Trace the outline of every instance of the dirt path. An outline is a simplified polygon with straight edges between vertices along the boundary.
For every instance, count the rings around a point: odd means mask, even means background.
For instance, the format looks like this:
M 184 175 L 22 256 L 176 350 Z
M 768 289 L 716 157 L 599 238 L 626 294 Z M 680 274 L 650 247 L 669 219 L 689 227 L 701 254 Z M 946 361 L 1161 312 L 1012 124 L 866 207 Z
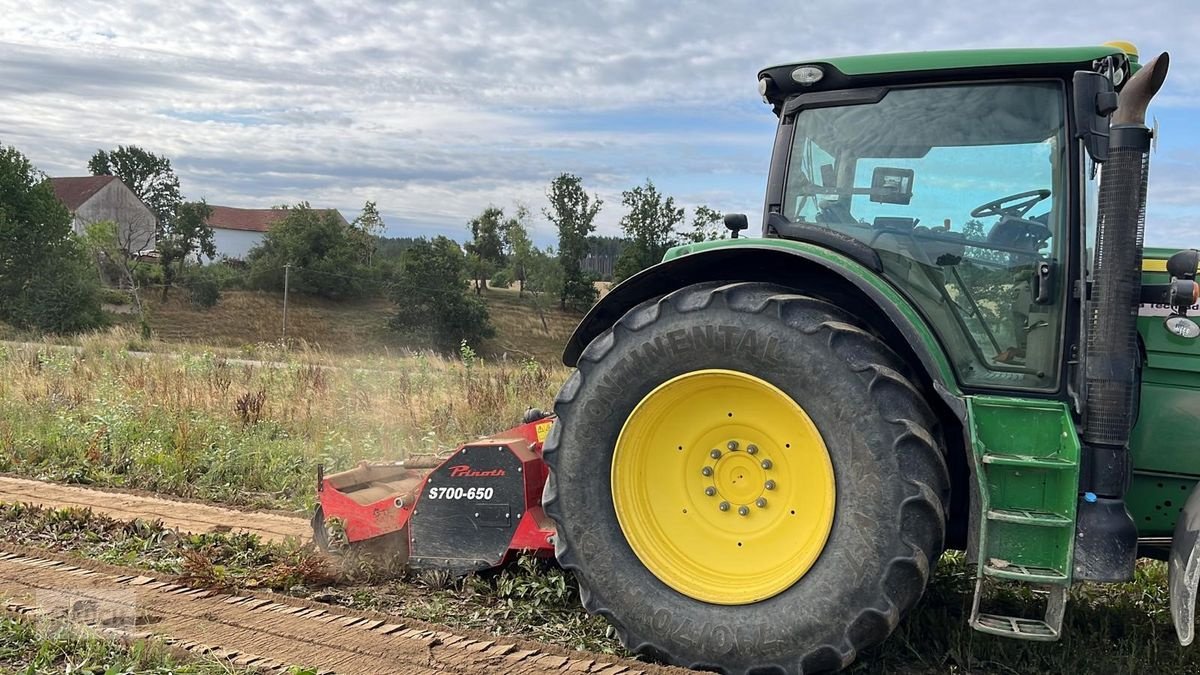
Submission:
M 168 527 L 191 533 L 220 532 L 251 532 L 259 535 L 266 541 L 281 542 L 290 537 L 304 542 L 311 537 L 311 527 L 306 519 L 278 514 L 247 512 L 210 505 L 77 487 L 0 475 L 0 502 L 28 503 L 48 508 L 85 507 L 96 513 L 120 520 L 160 520 Z
M 138 571 L 64 560 L 50 555 L 7 545 L 0 547 L 0 599 L 4 610 L 38 620 L 67 619 L 133 638 L 157 637 L 179 648 L 224 659 L 265 672 L 285 672 L 289 666 L 320 667 L 321 673 L 483 673 L 540 675 L 546 673 L 598 673 L 604 675 L 663 675 L 686 672 L 630 660 L 561 650 L 523 642 L 456 631 L 451 632 L 367 614 L 350 613 L 273 595 L 222 595 L 144 576 Z

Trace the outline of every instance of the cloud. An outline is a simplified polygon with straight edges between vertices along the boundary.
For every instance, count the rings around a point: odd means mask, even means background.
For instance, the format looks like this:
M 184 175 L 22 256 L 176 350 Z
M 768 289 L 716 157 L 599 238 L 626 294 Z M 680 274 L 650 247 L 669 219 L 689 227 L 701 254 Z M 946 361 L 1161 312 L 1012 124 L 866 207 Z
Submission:
M 463 223 L 490 203 L 528 202 L 537 213 L 548 180 L 561 171 L 577 173 L 609 203 L 600 218 L 604 231 L 615 232 L 621 190 L 650 177 L 685 203 L 754 212 L 760 206 L 774 119 L 757 100 L 754 76 L 762 66 L 815 56 L 933 48 L 1086 44 L 1122 37 L 1150 47 L 1173 49 L 1173 72 L 1161 106 L 1191 117 L 1200 103 L 1200 10 L 1174 2 L 1092 4 L 1086 13 L 1065 0 L 958 3 L 912 0 L 904 4 L 851 0 L 822 4 L 783 2 L 540 2 L 533 0 L 478 2 L 267 3 L 261 0 L 103 3 L 0 0 L 0 141 L 15 144 L 52 175 L 80 174 L 95 149 L 133 143 L 172 157 L 187 195 L 240 207 L 304 201 L 353 213 L 367 198 L 378 201 L 393 234 L 442 231 L 463 237 Z M 1192 200 L 1185 190 L 1162 187 L 1166 200 Z

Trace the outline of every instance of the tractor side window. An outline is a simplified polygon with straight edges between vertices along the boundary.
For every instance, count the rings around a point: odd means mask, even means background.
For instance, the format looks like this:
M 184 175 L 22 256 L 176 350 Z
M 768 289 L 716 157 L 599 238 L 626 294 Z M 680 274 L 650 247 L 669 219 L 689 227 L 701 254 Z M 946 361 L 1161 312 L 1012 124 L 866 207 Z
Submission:
M 1059 382 L 1065 281 L 1061 277 L 1067 208 L 1068 143 L 1066 139 L 1064 92 L 1059 82 L 1018 82 L 890 89 L 878 103 L 802 109 L 793 120 L 794 132 L 784 193 L 784 215 L 795 221 L 827 227 L 861 240 L 879 253 L 887 277 L 917 305 L 941 339 L 965 385 L 1010 389 L 1056 389 Z
M 825 213 L 822 209 L 822 205 L 827 206 L 830 197 L 836 195 L 835 159 L 831 154 L 810 140 L 801 146 L 799 153 L 793 156 L 791 170 L 789 174 L 789 200 L 786 214 L 792 221 L 814 223 L 824 219 Z

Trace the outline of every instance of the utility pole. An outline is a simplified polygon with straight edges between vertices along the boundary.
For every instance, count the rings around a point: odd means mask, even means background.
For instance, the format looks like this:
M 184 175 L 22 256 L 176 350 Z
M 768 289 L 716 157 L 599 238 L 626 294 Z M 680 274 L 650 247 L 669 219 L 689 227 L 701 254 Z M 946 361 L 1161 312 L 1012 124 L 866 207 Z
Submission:
M 283 303 L 282 340 L 282 341 L 286 346 L 287 330 L 287 311 L 289 284 L 290 262 L 284 265 L 285 273 L 285 277 Z

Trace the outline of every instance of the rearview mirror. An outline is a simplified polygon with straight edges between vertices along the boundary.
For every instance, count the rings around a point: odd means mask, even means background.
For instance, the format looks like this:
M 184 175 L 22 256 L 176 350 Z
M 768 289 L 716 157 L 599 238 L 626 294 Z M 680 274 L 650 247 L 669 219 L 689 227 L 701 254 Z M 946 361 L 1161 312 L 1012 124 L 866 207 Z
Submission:
M 1117 109 L 1118 96 L 1110 79 L 1100 73 L 1089 71 L 1078 71 L 1073 74 L 1074 106 L 1076 122 L 1076 137 L 1082 139 L 1089 155 L 1094 162 L 1101 163 L 1108 159 L 1110 116 Z
M 724 215 L 723 220 L 725 227 L 731 231 L 731 238 L 738 238 L 740 231 L 748 229 L 748 217 L 744 214 L 729 213 Z
M 915 172 L 911 169 L 887 167 L 876 167 L 873 172 L 869 198 L 871 202 L 893 204 L 907 205 L 911 202 Z

